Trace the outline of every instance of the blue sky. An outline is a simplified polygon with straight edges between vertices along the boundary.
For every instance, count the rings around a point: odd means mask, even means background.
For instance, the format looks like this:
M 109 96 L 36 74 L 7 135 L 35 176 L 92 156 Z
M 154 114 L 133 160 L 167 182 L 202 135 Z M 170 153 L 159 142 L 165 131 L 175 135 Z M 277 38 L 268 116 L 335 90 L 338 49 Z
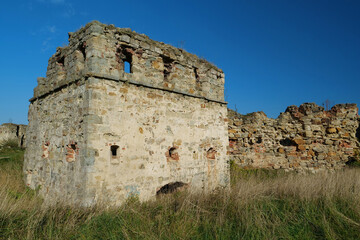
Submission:
M 290 105 L 299 105 L 304 102 L 315 102 L 320 105 L 328 98 L 332 104 L 343 103 L 360 103 L 360 1 L 340 0 L 260 0 L 184 1 L 145 1 L 121 0 L 113 1 L 39 0 L 17 1 L 2 1 L 0 8 L 0 16 L 1 30 L 0 47 L 2 55 L 0 59 L 1 80 L 0 95 L 0 123 L 10 122 L 27 124 L 28 99 L 32 97 L 33 89 L 36 85 L 36 77 L 45 76 L 48 58 L 56 51 L 56 47 L 67 45 L 68 32 L 75 31 L 90 21 L 95 20 L 120 27 L 129 27 L 139 33 L 144 33 L 153 39 L 179 47 L 206 59 L 225 71 L 226 86 L 226 98 L 230 108 L 236 108 L 242 114 L 257 111 L 263 111 L 270 117 L 276 117 Z

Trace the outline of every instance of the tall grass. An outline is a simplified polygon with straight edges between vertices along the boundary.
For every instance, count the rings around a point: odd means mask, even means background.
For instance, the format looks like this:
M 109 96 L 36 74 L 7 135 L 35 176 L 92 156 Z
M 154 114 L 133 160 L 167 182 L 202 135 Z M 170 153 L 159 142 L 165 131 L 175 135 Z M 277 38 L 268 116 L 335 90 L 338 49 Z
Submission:
M 333 173 L 325 173 L 313 175 L 300 175 L 263 171 L 246 171 L 232 168 L 232 185 L 230 190 L 219 190 L 208 195 L 180 192 L 141 204 L 135 199 L 129 199 L 122 207 L 110 208 L 95 207 L 87 209 L 59 206 L 48 208 L 43 207 L 36 192 L 25 188 L 21 178 L 22 150 L 8 150 L 0 153 L 0 157 L 9 156 L 0 160 L 0 239 L 360 239 L 360 169 L 347 169 Z

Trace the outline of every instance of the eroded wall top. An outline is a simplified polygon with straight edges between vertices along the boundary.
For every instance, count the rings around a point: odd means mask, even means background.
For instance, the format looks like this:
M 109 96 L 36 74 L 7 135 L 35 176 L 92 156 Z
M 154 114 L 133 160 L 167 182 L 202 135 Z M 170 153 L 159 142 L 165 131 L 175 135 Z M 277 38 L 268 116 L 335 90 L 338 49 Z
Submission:
M 233 111 L 229 111 L 229 139 L 230 145 L 229 152 L 230 156 L 235 162 L 244 167 L 266 168 L 319 171 L 317 170 L 342 168 L 348 160 L 349 161 L 359 147 L 359 132 L 360 134 L 358 110 L 356 104 L 337 104 L 328 111 L 324 111 L 324 108 L 313 103 L 304 103 L 298 107 L 293 105 L 288 107 L 277 119 L 268 118 L 263 112 L 259 112 L 243 115 L 237 113 Z
M 34 90 L 34 96 L 31 101 L 57 90 L 82 78 L 93 77 L 98 77 L 109 80 L 122 81 L 154 88 L 158 88 L 170 91 L 221 102 L 224 102 L 224 73 L 214 65 L 200 58 L 181 49 L 149 39 L 146 35 L 137 33 L 128 28 L 117 28 L 112 25 L 107 25 L 94 21 L 74 33 L 69 33 L 69 46 L 58 48 L 56 52 L 49 60 L 46 78 L 38 78 L 38 85 Z

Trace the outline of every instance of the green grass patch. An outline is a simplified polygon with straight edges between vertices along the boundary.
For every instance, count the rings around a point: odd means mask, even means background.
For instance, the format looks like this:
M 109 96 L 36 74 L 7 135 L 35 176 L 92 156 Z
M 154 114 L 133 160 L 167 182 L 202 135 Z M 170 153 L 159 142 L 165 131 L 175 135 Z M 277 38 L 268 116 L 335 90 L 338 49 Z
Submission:
M 23 160 L 24 150 L 16 147 L 17 148 L 4 148 L 0 149 L 0 167 L 1 169 L 14 168 L 20 169 L 23 165 Z

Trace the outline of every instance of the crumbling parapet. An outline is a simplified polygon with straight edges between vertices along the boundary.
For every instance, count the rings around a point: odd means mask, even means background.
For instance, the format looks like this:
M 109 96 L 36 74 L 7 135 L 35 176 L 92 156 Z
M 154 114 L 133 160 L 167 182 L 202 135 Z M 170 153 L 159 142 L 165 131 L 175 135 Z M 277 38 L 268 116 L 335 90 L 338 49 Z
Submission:
M 30 99 L 28 137 L 24 168 L 26 184 L 32 188 L 40 188 L 40 192 L 47 202 L 64 201 L 71 204 L 91 205 L 99 203 L 118 205 L 131 196 L 136 196 L 143 200 L 149 199 L 164 191 L 165 186 L 186 186 L 189 190 L 210 191 L 218 187 L 227 187 L 229 180 L 229 167 L 226 154 L 228 145 L 227 126 L 227 109 L 224 100 L 224 75 L 222 71 L 208 62 L 182 50 L 163 43 L 156 42 L 142 34 L 138 34 L 128 29 L 123 29 L 93 21 L 75 33 L 69 33 L 69 46 L 58 49 L 49 61 L 46 78 L 38 78 L 38 85 L 34 90 L 34 97 Z
M 299 106 L 290 106 L 276 119 L 267 118 L 265 114 L 261 112 L 254 113 L 246 115 L 242 115 L 232 111 L 229 112 L 229 126 L 230 158 L 243 167 L 265 168 L 276 169 L 280 168 L 300 171 L 302 170 L 317 171 L 327 169 L 335 169 L 342 168 L 345 164 L 353 155 L 355 149 L 359 148 L 359 142 L 356 134 L 359 129 L 359 124 L 358 109 L 356 104 L 337 104 L 328 111 L 324 111 L 324 108 L 312 103 L 305 103 Z
M 0 144 L 3 142 L 10 140 L 13 140 L 17 142 L 19 147 L 24 147 L 25 138 L 26 126 L 27 125 L 9 123 L 5 123 L 1 125 L 0 126 Z
M 52 92 L 66 85 L 84 78 L 95 77 L 118 81 L 123 81 L 147 87 L 155 88 L 224 103 L 224 73 L 219 69 L 207 61 L 185 51 L 166 44 L 149 39 L 146 35 L 137 33 L 125 28 L 117 28 L 112 25 L 105 25 L 95 21 L 90 23 L 75 33 L 69 33 L 69 46 L 57 49 L 56 53 L 50 58 L 46 78 L 38 78 L 38 85 L 34 90 L 34 96 L 32 100 Z M 125 64 L 130 64 L 130 72 L 124 71 Z

